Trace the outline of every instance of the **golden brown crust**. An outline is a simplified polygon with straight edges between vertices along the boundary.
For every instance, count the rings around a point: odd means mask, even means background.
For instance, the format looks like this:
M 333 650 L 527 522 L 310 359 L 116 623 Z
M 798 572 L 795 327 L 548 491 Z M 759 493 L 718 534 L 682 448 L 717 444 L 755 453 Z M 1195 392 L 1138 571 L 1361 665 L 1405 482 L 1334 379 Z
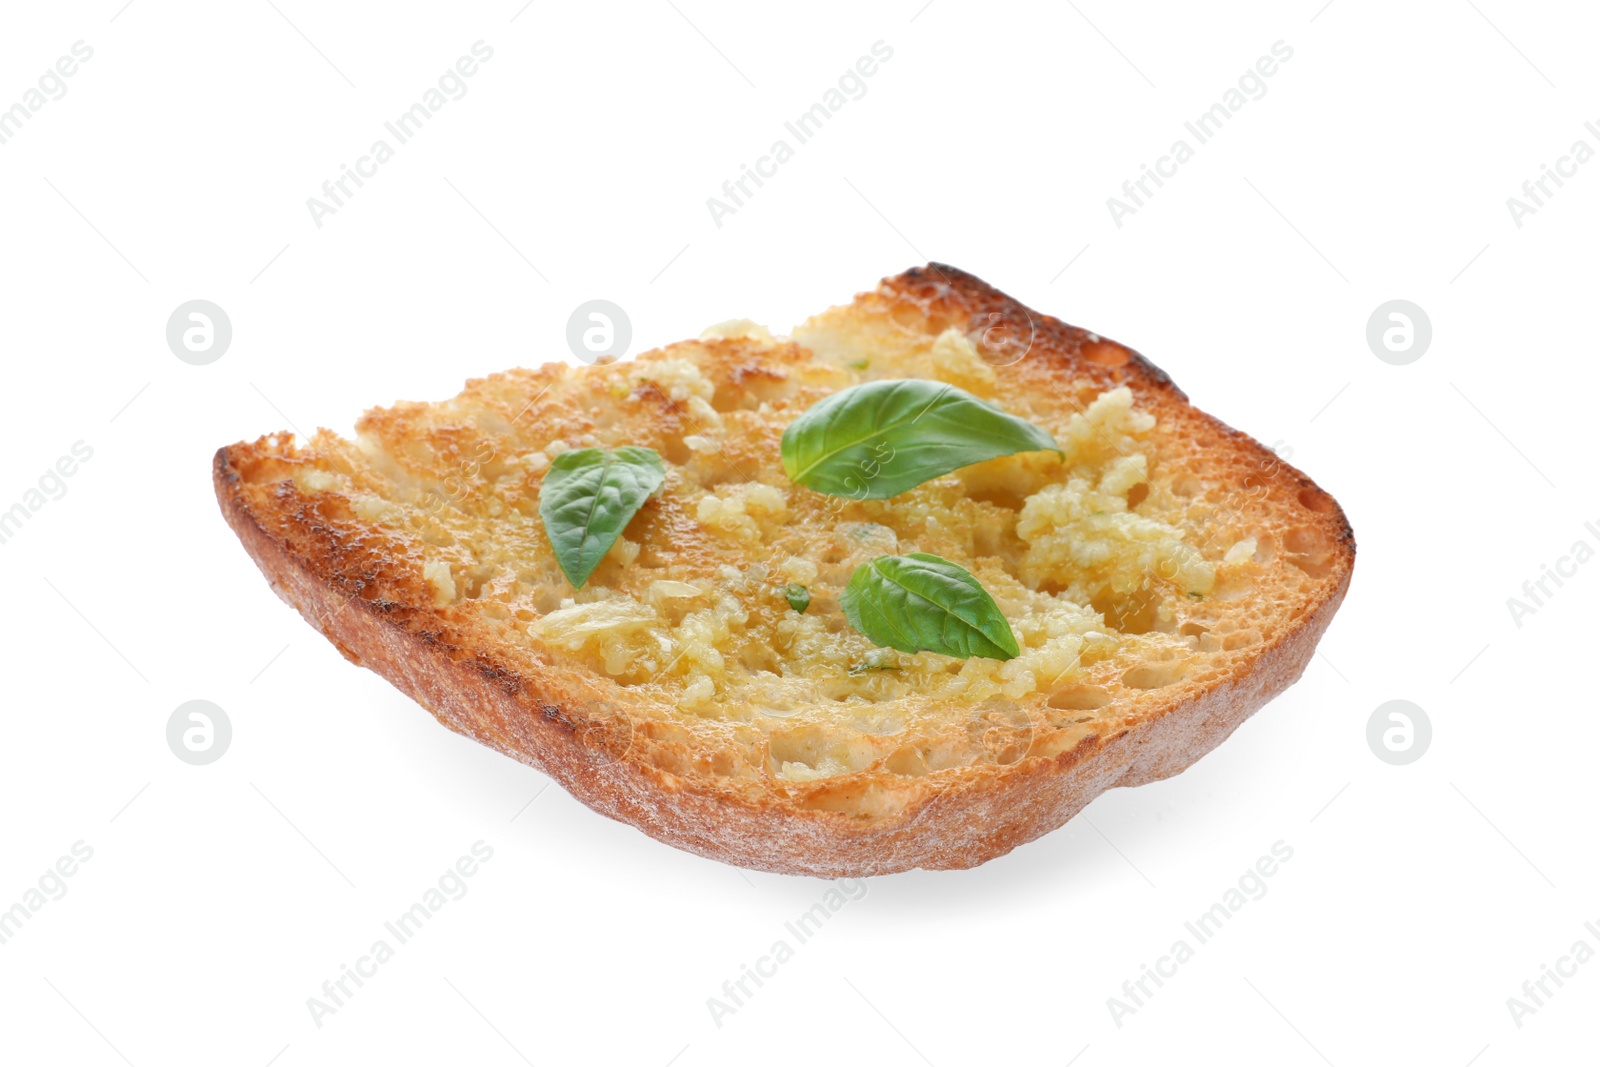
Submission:
M 371 531 L 352 539 L 329 504 L 297 492 L 291 481 L 262 479 L 258 466 L 293 467 L 293 453 L 276 437 L 223 448 L 214 457 L 214 483 L 223 514 L 277 592 L 352 660 L 381 674 L 453 729 L 546 772 L 587 805 L 677 847 L 735 864 L 769 871 L 835 877 L 975 866 L 1056 828 L 1109 787 L 1136 785 L 1178 773 L 1225 739 L 1244 719 L 1299 677 L 1348 588 L 1356 550 L 1349 525 L 1333 498 L 1249 437 L 1190 407 L 1183 393 L 1156 366 L 1124 347 L 1033 311 L 962 271 L 932 264 L 890 279 L 857 301 L 884 313 L 922 316 L 936 333 L 945 324 L 986 332 L 988 355 L 1032 361 L 1029 373 L 1061 371 L 1105 389 L 1127 384 L 1172 434 L 1198 443 L 1250 506 L 1270 507 L 1280 526 L 1290 514 L 1303 535 L 1305 559 L 1295 564 L 1312 578 L 1311 591 L 1248 657 L 1229 657 L 1229 668 L 1160 692 L 1118 728 L 1089 731 L 1052 755 L 1027 755 L 1028 743 L 986 764 L 894 784 L 915 791 L 894 816 L 871 820 L 839 811 L 842 791 L 872 788 L 871 774 L 812 789 L 737 790 L 713 775 L 672 773 L 632 752 L 633 732 L 645 726 L 611 701 L 598 701 L 588 679 L 549 665 L 509 667 L 453 629 L 446 615 L 432 612 L 403 544 Z

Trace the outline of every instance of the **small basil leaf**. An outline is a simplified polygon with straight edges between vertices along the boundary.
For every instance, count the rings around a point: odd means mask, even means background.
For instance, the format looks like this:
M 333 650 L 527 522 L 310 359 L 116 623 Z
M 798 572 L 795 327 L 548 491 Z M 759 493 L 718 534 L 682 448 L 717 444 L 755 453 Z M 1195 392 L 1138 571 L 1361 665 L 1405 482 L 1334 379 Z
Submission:
M 808 589 L 803 585 L 796 583 L 790 583 L 785 586 L 784 595 L 791 608 L 797 612 L 804 613 L 809 606 L 811 599 Z
M 663 462 L 654 449 L 627 446 L 612 450 L 589 448 L 567 451 L 554 458 L 540 491 L 540 515 L 561 569 L 574 588 L 581 588 L 647 498 L 663 484 L 665 473 Z
M 785 429 L 781 442 L 781 459 L 791 481 L 826 494 L 864 499 L 888 498 L 964 466 L 1016 452 L 1059 449 L 1050 433 L 954 386 L 926 379 L 877 380 L 848 388 L 813 405 Z
M 958 565 L 931 554 L 915 553 L 904 556 L 881 556 L 858 566 L 841 595 L 840 604 L 851 626 L 876 643 L 906 653 L 931 651 L 960 658 L 978 657 L 1009 660 L 1021 652 L 1011 628 L 991 596 L 970 573 Z

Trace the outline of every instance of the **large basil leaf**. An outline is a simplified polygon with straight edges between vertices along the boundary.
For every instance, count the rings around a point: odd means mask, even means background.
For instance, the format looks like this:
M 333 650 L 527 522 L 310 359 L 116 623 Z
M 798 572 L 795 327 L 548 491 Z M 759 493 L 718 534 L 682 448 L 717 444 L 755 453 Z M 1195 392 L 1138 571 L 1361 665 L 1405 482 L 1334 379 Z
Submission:
M 864 500 L 892 497 L 924 482 L 970 464 L 1023 451 L 1059 449 L 1050 433 L 954 386 L 924 379 L 875 380 L 848 388 L 813 405 L 785 429 L 781 443 L 781 459 L 791 480 L 819 492 Z
M 904 556 L 881 556 L 858 566 L 839 598 L 850 625 L 877 644 L 908 653 L 930 651 L 961 658 L 978 657 L 1009 660 L 1021 652 L 1011 627 L 991 596 L 971 574 L 959 566 L 932 554 L 916 553 Z
M 540 515 L 562 571 L 575 588 L 581 588 L 646 499 L 662 485 L 665 475 L 663 461 L 653 449 L 627 446 L 610 451 L 594 447 L 564 452 L 554 459 L 540 489 Z

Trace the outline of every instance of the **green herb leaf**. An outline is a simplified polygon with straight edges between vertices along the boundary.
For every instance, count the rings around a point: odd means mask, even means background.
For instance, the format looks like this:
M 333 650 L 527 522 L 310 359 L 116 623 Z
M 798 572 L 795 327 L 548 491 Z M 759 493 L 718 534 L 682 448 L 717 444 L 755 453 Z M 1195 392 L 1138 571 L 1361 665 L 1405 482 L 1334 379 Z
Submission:
M 647 498 L 663 484 L 665 473 L 663 462 L 654 449 L 627 446 L 612 450 L 589 448 L 567 451 L 554 458 L 540 492 L 540 514 L 561 569 L 575 589 L 581 588 Z
M 858 566 L 841 595 L 840 604 L 851 626 L 876 643 L 906 653 L 930 651 L 961 658 L 977 657 L 1010 660 L 1021 652 L 1011 628 L 991 596 L 970 573 L 958 565 L 931 554 L 915 553 L 905 556 L 881 556 Z
M 790 583 L 785 586 L 784 595 L 791 608 L 797 612 L 804 613 L 810 604 L 811 597 L 807 588 L 803 585 L 796 583 Z
M 973 463 L 1029 450 L 1060 450 L 1048 432 L 954 386 L 936 381 L 904 379 L 872 381 L 848 388 L 813 405 L 785 430 L 781 443 L 781 459 L 791 481 L 823 493 L 860 499 L 879 499 L 894 496 L 931 479 Z

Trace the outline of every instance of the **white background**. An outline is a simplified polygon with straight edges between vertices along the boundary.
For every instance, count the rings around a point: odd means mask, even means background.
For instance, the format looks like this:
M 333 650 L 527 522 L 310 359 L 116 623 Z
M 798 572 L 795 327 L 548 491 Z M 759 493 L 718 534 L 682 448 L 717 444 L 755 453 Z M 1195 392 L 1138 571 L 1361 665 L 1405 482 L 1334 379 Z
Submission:
M 9 8 L 0 37 L 0 106 L 10 106 L 79 39 L 95 55 L 0 151 L 0 286 L 6 372 L 0 510 L 15 503 L 80 439 L 94 455 L 0 552 L 6 600 L 0 909 L 12 905 L 79 839 L 94 855 L 0 952 L 0 1061 L 84 1064 L 576 1063 L 1033 1063 L 1503 1064 L 1592 1060 L 1600 962 L 1587 964 L 1518 1028 L 1505 1002 L 1600 920 L 1600 866 L 1594 855 L 1596 703 L 1590 682 L 1600 564 L 1588 564 L 1517 627 L 1505 603 L 1600 521 L 1592 471 L 1598 161 L 1516 227 L 1505 202 L 1600 119 L 1591 9 L 1489 0 L 1192 4 L 820 3 L 770 13 L 738 3 L 343 5 L 100 0 Z M 348 428 L 366 406 L 451 396 L 470 375 L 566 357 L 565 320 L 580 301 L 603 296 L 631 314 L 636 352 L 744 315 L 782 328 L 929 257 L 966 268 L 1035 307 L 1136 346 L 1210 411 L 1281 449 L 1345 504 L 1361 547 L 1352 591 L 1302 681 L 1176 780 L 1105 795 L 1068 826 L 979 869 L 878 878 L 719 1028 L 705 1004 L 823 894 L 826 883 L 743 871 L 678 852 L 587 811 L 539 774 L 448 732 L 375 675 L 352 667 L 273 595 L 218 516 L 208 477 L 216 446 L 280 429 Z M 479 839 L 495 850 L 468 888 L 319 1029 L 305 1005 Z M 480 38 L 495 54 L 430 124 L 319 230 L 305 205 Z M 894 55 L 811 143 L 719 229 L 704 204 L 881 39 Z M 1280 39 L 1294 58 L 1120 229 L 1105 204 Z M 1294 856 L 1197 956 L 1119 1027 L 1106 1005 L 1280 839 Z M 1372 309 L 1394 297 L 1418 302 L 1433 320 L 1432 347 L 1407 367 L 1380 362 L 1364 340 Z M 233 346 L 209 367 L 180 363 L 163 338 L 171 310 L 201 297 L 232 317 Z M 168 715 L 195 697 L 225 708 L 235 736 L 219 763 L 186 766 L 165 745 Z M 1390 767 L 1367 749 L 1367 717 L 1387 699 L 1416 701 L 1435 728 L 1423 759 Z

